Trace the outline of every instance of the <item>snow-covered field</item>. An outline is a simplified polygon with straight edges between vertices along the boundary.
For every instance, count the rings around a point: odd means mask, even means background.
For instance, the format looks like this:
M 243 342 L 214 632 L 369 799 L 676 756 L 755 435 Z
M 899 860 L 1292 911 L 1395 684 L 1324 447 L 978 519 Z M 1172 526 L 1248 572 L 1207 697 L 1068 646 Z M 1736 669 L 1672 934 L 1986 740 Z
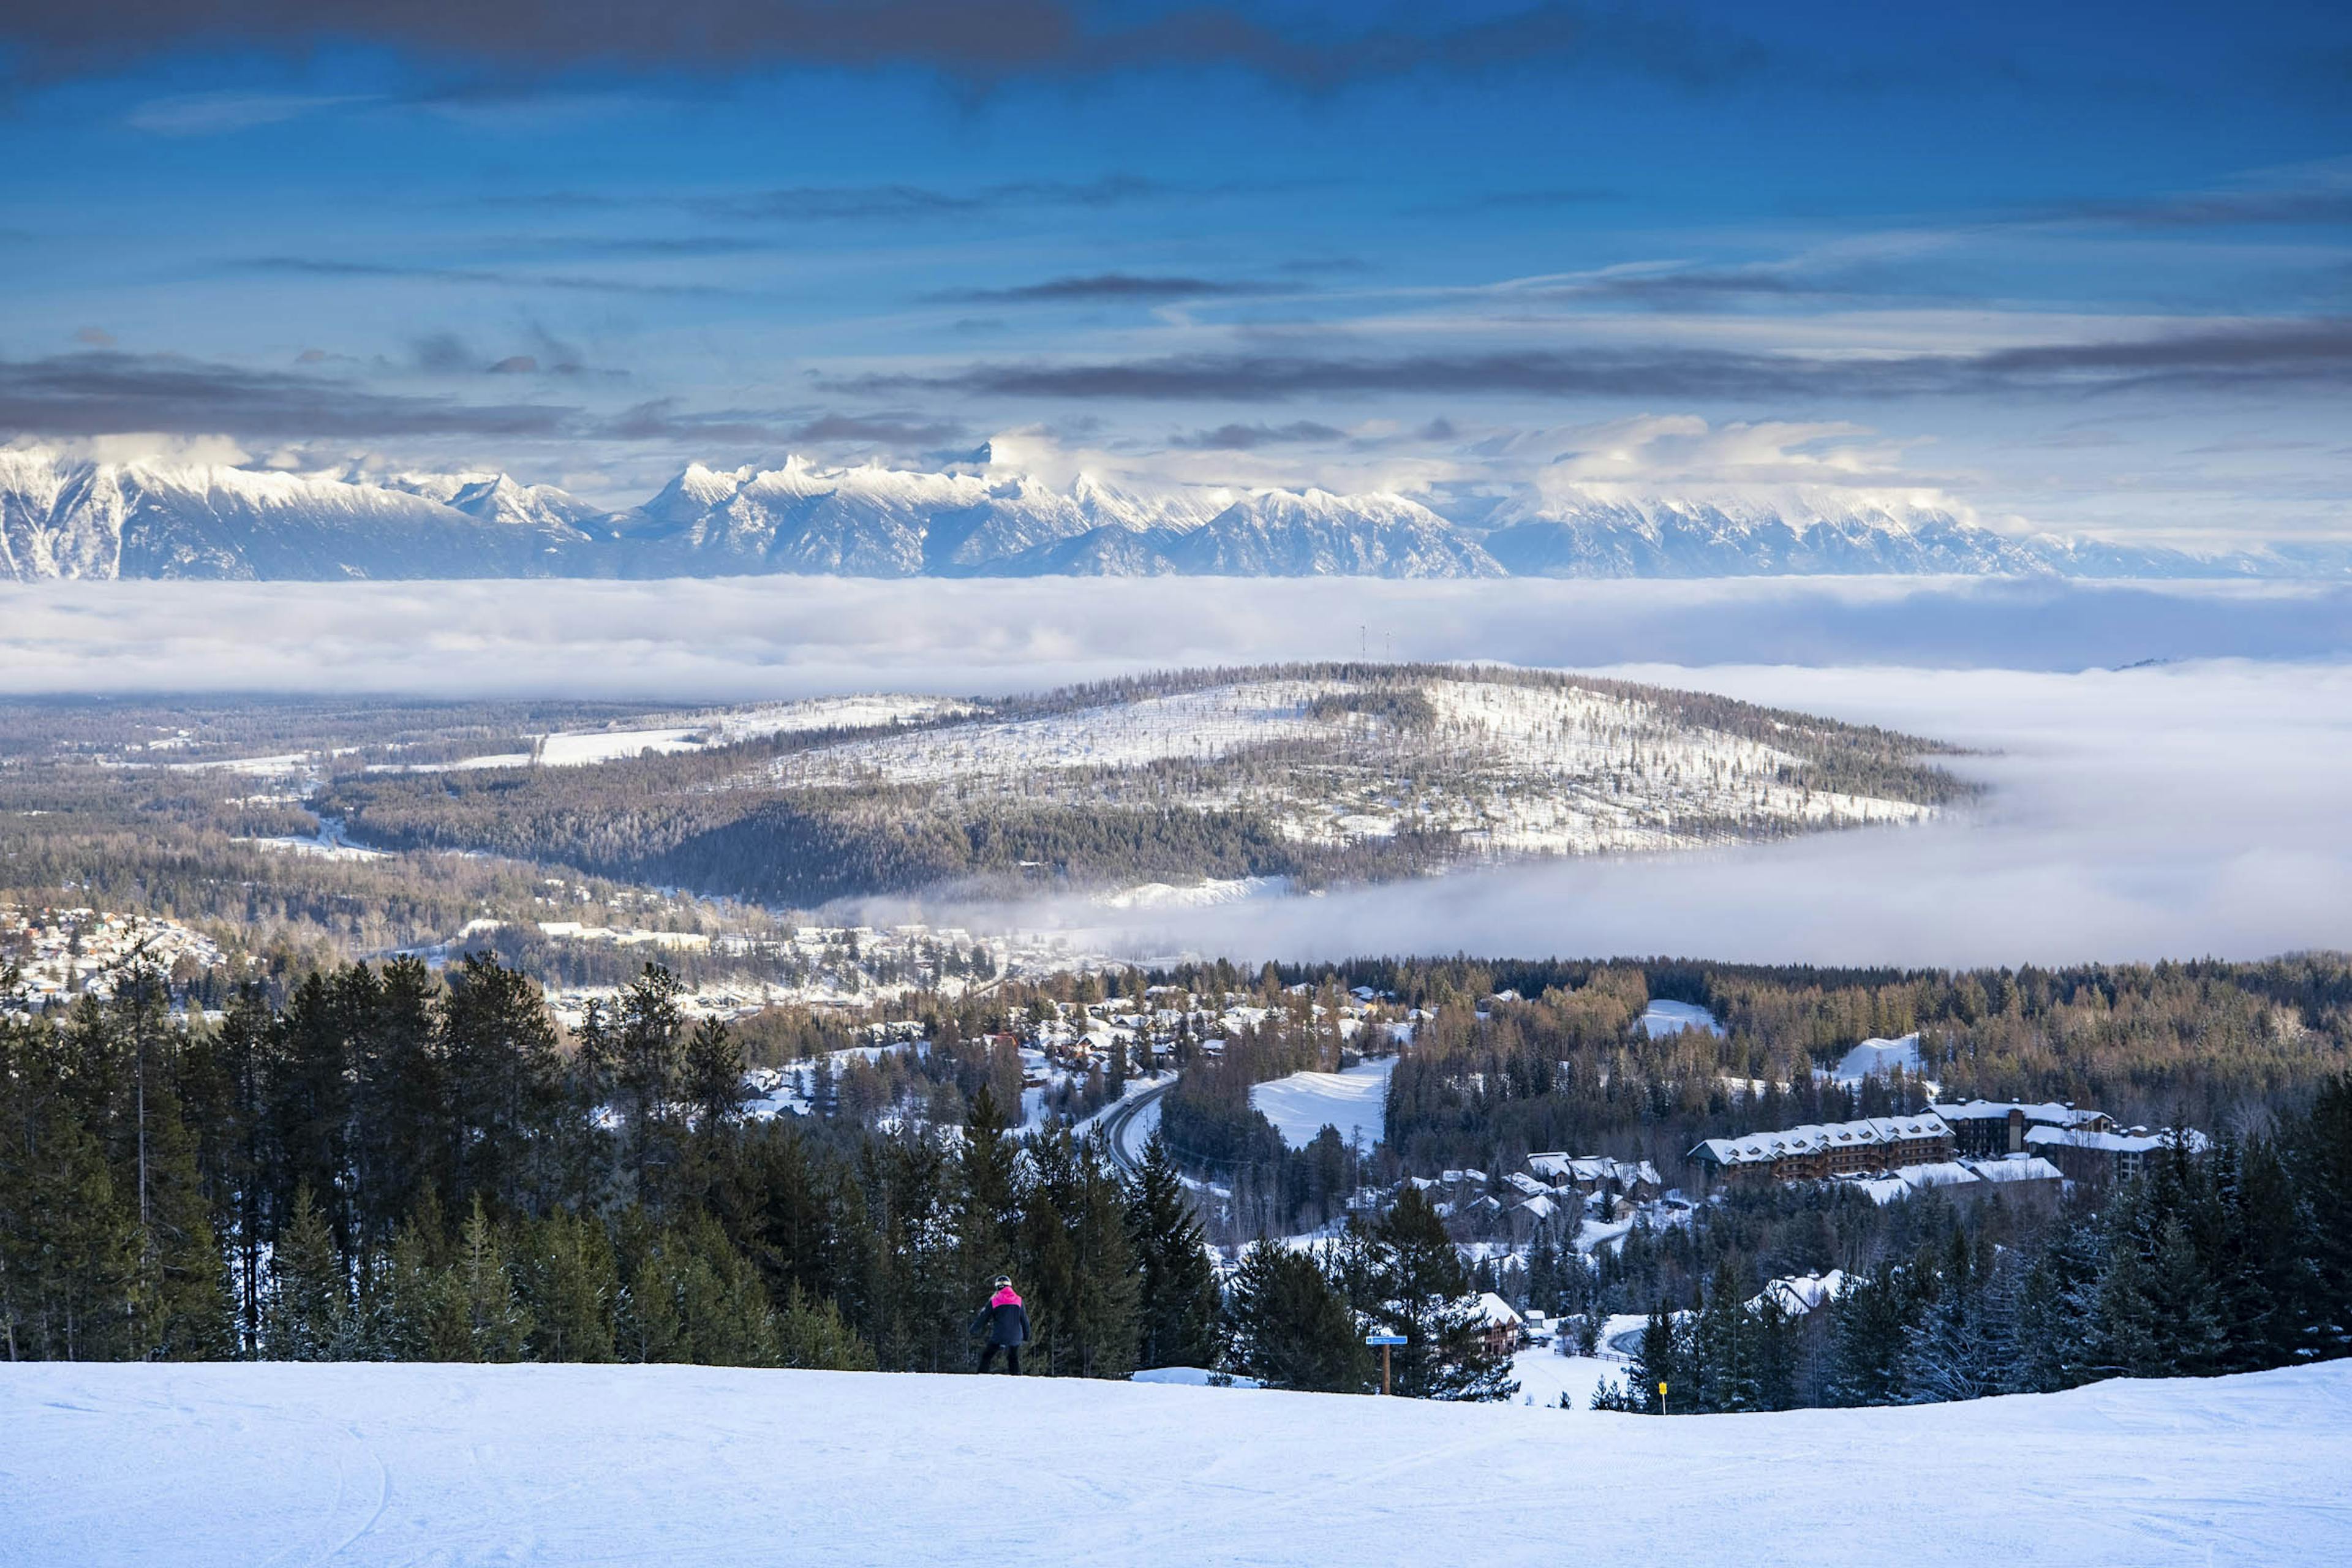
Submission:
M 1710 1010 L 1700 1005 L 1675 1001 L 1652 1000 L 1637 1021 L 1637 1026 L 1644 1035 L 1653 1037 L 1678 1033 L 1690 1029 L 1700 1029 L 1719 1037 L 1726 1032 Z
M 2352 1362 L 2203 1382 L 2113 1383 L 2071 1393 L 1937 1406 L 1668 1419 L 1150 1384 L 659 1367 L 61 1363 L 0 1365 L 0 1563 L 236 1568 L 262 1563 L 1004 1564 L 1642 1564 L 1796 1562 L 1822 1568 L 2243 1564 L 2317 1565 L 2352 1561 Z
M 1368 1150 L 1382 1137 L 1386 1090 L 1397 1058 L 1391 1057 L 1364 1062 L 1341 1073 L 1302 1072 L 1256 1085 L 1251 1090 L 1252 1103 L 1280 1132 L 1286 1143 L 1295 1147 L 1310 1143 L 1325 1125 L 1336 1126 L 1343 1142 L 1360 1142 Z

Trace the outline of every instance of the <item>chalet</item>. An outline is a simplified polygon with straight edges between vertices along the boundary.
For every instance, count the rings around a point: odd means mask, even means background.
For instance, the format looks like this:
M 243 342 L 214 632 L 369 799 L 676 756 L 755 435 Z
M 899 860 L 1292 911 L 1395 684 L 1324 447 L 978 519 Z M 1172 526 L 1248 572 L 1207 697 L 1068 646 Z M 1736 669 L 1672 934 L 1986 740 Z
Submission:
M 1929 1108 L 1953 1130 L 1957 1152 L 1963 1155 L 1985 1157 L 2026 1153 L 2028 1132 L 2038 1128 L 2054 1128 L 2072 1131 L 2114 1131 L 2114 1121 L 2102 1112 L 2057 1102 L 2029 1103 L 1979 1100 L 1932 1104 Z
M 1654 1165 L 1649 1162 L 1629 1163 L 1601 1155 L 1571 1156 L 1564 1152 L 1539 1152 L 1527 1156 L 1528 1173 L 1552 1189 L 1571 1188 L 1586 1196 L 1599 1192 L 1639 1203 L 1652 1201 L 1663 1194 L 1663 1183 Z
M 1520 1314 L 1497 1294 L 1489 1291 L 1481 1293 L 1477 1301 L 1477 1313 L 1484 1321 L 1484 1332 L 1489 1354 L 1507 1357 L 1517 1349 L 1521 1342 L 1524 1325 Z
M 1950 1161 L 1955 1153 L 1953 1130 L 1933 1111 L 1909 1116 L 1878 1117 L 1830 1124 L 1809 1124 L 1790 1129 L 1702 1142 L 1686 1156 L 1712 1179 L 1734 1182 L 1780 1182 L 1825 1179 Z

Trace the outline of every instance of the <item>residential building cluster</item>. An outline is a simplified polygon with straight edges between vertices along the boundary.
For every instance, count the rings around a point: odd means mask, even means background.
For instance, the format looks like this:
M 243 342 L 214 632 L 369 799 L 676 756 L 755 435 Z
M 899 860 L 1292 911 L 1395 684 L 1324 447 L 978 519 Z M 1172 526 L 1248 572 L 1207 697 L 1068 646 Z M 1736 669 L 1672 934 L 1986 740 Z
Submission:
M 169 977 L 184 980 L 222 963 L 223 952 L 213 941 L 181 924 L 143 915 L 110 912 L 85 907 L 33 909 L 0 904 L 0 1010 L 28 1011 L 67 1005 L 80 994 L 110 995 L 117 975 L 134 960 L 151 963 Z

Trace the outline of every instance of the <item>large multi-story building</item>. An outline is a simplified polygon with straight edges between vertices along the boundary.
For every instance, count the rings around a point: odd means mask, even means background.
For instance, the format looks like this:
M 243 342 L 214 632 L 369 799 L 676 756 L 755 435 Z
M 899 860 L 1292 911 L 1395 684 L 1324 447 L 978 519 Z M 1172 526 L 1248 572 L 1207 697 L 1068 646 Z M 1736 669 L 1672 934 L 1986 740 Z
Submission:
M 1871 1118 L 1703 1141 L 1686 1157 L 1705 1169 L 1712 1178 L 1732 1181 L 1788 1181 L 1828 1179 L 1951 1160 L 1955 1152 L 1954 1131 L 1939 1116 L 1929 1110 L 1916 1115 Z
M 2004 1102 L 1978 1100 L 1962 1102 L 1932 1104 L 1930 1110 L 1952 1129 L 1958 1152 L 1967 1156 L 1995 1157 L 2029 1152 L 2029 1132 L 2044 1128 L 2095 1132 L 2114 1131 L 2114 1120 L 2102 1112 L 2057 1102 Z
M 2034 1127 L 2026 1133 L 2026 1145 L 2032 1153 L 2048 1159 L 2071 1181 L 2092 1184 L 2128 1181 L 2139 1175 L 2157 1152 L 2173 1147 L 2177 1136 L 2189 1153 L 2203 1152 L 2208 1143 L 2203 1134 L 2192 1129 L 2149 1131 L 2139 1127 L 2117 1132 L 2111 1122 L 2104 1129 Z

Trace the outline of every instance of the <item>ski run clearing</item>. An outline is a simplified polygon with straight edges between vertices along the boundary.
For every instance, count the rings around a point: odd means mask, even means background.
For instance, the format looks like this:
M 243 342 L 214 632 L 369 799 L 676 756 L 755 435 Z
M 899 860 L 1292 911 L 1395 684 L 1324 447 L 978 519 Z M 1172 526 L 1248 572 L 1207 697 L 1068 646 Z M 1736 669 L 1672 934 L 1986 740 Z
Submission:
M 1301 1072 L 1255 1085 L 1251 1090 L 1251 1101 L 1292 1148 L 1311 1143 L 1326 1124 L 1336 1128 L 1343 1143 L 1359 1144 L 1368 1152 L 1383 1135 L 1386 1089 L 1397 1058 L 1391 1057 L 1364 1062 L 1339 1073 Z
M 0 1369 L 0 1563 L 236 1568 L 265 1563 L 891 1564 L 1480 1564 L 1480 1568 L 1796 1563 L 1824 1568 L 2343 1563 L 2352 1560 L 2352 1361 L 2209 1381 L 2114 1382 L 2065 1394 L 1916 1407 L 1658 1419 L 1527 1405 L 1472 1406 L 1151 1384 L 644 1366 L 26 1363 Z

